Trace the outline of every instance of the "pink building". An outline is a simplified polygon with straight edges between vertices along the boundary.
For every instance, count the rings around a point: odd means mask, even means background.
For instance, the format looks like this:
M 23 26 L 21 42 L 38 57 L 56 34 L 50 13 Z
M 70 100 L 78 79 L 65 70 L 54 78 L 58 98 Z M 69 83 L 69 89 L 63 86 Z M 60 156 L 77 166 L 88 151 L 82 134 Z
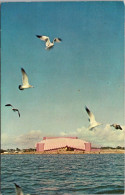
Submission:
M 91 144 L 90 142 L 87 142 L 80 139 L 77 138 L 79 137 L 43 137 L 43 140 L 40 142 L 36 143 L 36 151 L 40 152 L 54 150 L 65 149 L 70 150 L 74 150 L 85 151 L 89 152 L 92 151 Z

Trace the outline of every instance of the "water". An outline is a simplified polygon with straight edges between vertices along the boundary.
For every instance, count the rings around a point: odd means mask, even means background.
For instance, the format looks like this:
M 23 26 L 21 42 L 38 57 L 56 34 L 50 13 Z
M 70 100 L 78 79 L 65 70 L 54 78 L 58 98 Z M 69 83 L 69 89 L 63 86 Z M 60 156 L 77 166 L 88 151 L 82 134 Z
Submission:
M 63 195 L 95 194 L 124 194 L 124 154 L 76 154 L 64 155 L 60 154 L 52 155 L 47 154 L 45 155 L 1 155 L 1 164 L 2 168 L 1 173 L 1 189 L 2 195 L 15 195 L 15 189 L 14 182 L 21 186 L 24 192 L 25 193 L 29 193 L 33 195 L 43 195 L 41 194 L 50 195 Z

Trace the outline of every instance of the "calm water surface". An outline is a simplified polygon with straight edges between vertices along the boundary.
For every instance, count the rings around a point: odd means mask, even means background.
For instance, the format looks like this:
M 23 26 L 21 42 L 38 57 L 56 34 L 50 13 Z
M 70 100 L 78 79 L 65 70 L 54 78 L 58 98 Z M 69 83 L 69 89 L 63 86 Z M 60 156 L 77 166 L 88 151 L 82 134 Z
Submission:
M 25 193 L 29 193 L 33 195 L 51 194 L 54 195 L 68 195 L 91 194 L 124 194 L 124 154 L 81 154 L 77 155 L 73 154 L 68 155 L 50 155 L 1 155 L 1 168 L 2 166 L 1 175 L 1 189 L 2 195 L 15 195 L 15 189 L 14 182 L 21 186 L 24 192 Z

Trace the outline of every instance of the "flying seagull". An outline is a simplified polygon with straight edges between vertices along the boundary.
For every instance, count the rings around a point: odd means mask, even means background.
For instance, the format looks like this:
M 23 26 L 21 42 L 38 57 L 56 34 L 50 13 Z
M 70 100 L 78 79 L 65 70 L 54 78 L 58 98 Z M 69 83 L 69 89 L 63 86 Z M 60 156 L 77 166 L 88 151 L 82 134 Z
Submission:
M 15 183 L 14 182 L 16 189 L 16 195 L 24 195 L 20 186 Z
M 111 126 L 118 130 L 123 130 L 121 126 L 117 124 L 111 124 L 113 125 L 109 125 Z
M 95 120 L 95 116 L 93 114 L 87 107 L 85 107 L 87 114 L 88 112 L 89 118 L 90 119 L 88 119 L 90 123 L 89 130 L 92 130 L 96 127 L 103 124 L 99 123 Z
M 7 104 L 4 106 L 11 106 L 13 111 L 16 112 L 17 111 L 20 118 L 20 113 L 18 109 L 14 108 L 11 104 Z
M 35 36 L 41 40 L 46 42 L 45 45 L 46 43 L 46 48 L 45 49 L 49 50 L 50 49 L 54 46 L 54 42 L 60 42 L 63 40 L 60 38 L 54 38 L 52 43 L 51 41 L 50 43 L 50 38 L 46 36 L 37 35 Z
M 28 77 L 24 69 L 22 68 L 21 67 L 22 77 L 22 85 L 19 85 L 19 89 L 22 90 L 26 89 L 27 88 L 32 88 L 33 86 L 29 84 Z
M 16 195 L 24 195 L 24 194 L 21 187 L 15 183 L 14 182 L 16 189 Z M 31 194 L 26 194 L 29 195 Z

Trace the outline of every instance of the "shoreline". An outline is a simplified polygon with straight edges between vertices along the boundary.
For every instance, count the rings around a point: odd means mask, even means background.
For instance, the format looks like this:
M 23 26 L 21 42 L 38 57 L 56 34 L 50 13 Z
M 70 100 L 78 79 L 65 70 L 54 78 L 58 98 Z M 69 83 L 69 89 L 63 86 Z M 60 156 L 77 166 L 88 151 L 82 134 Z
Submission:
M 23 155 L 28 154 L 36 154 L 34 155 L 42 154 L 40 155 L 44 154 L 42 155 L 47 154 L 118 154 L 123 153 L 124 155 L 125 151 L 125 150 L 119 149 L 100 149 L 100 151 L 92 151 L 88 152 L 84 151 L 51 151 L 37 152 L 38 151 L 30 152 L 20 152 L 16 153 L 12 152 L 5 153 L 1 153 L 1 155 L 14 155 L 25 154 Z

